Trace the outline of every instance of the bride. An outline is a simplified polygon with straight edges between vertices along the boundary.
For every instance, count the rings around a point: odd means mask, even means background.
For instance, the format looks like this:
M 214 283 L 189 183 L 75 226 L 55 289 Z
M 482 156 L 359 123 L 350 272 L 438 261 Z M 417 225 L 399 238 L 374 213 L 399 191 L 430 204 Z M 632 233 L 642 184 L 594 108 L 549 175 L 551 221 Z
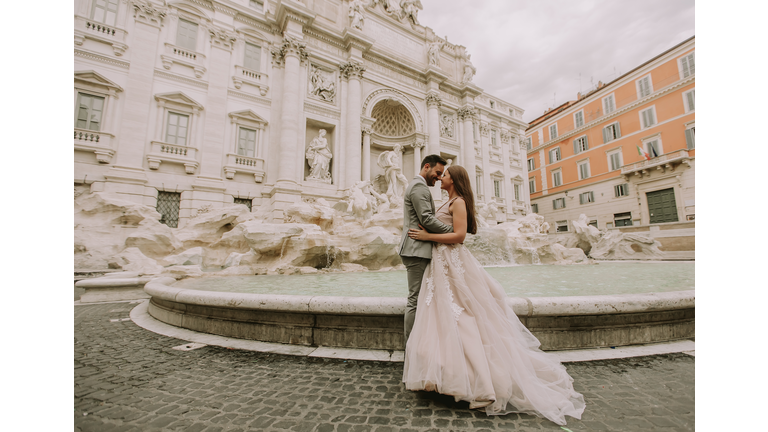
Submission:
M 548 419 L 560 425 L 565 425 L 565 414 L 580 419 L 585 406 L 582 395 L 574 391 L 572 379 L 557 358 L 540 350 L 538 340 L 525 328 L 506 301 L 507 296 L 501 285 L 486 272 L 463 244 L 467 232 L 475 234 L 477 229 L 474 211 L 474 200 L 467 172 L 463 167 L 455 165 L 446 169 L 441 187 L 449 193 L 449 200 L 434 215 L 442 222 L 453 226 L 454 233 L 438 234 L 412 229 L 408 233 L 412 239 L 434 242 L 431 262 L 425 272 L 419 296 L 414 326 L 406 345 L 403 381 L 409 390 L 435 391 L 470 403 L 470 409 L 484 409 L 488 415 L 501 415 L 514 412 L 534 414 Z

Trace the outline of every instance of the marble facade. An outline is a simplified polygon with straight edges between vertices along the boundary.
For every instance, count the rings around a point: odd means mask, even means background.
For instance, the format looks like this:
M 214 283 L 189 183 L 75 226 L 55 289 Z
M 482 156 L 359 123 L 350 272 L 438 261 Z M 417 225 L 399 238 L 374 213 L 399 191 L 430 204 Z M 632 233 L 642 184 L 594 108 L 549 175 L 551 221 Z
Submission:
M 75 139 L 74 184 L 87 185 L 91 192 L 112 192 L 133 203 L 157 207 L 160 193 L 180 194 L 178 224 L 181 228 L 202 209 L 246 201 L 269 214 L 272 221 L 283 221 L 287 208 L 306 200 L 324 199 L 334 206 L 360 182 L 367 182 L 378 194 L 386 194 L 393 179 L 392 166 L 380 160 L 395 160 L 408 181 L 418 172 L 418 163 L 426 154 L 437 153 L 477 174 L 470 176 L 481 203 L 495 202 L 497 222 L 517 219 L 530 212 L 523 138 L 526 125 L 521 108 L 484 92 L 472 82 L 476 70 L 465 47 L 449 42 L 418 22 L 418 1 L 285 0 L 177 1 L 123 0 L 75 0 Z M 443 200 L 438 189 L 434 189 L 435 202 Z

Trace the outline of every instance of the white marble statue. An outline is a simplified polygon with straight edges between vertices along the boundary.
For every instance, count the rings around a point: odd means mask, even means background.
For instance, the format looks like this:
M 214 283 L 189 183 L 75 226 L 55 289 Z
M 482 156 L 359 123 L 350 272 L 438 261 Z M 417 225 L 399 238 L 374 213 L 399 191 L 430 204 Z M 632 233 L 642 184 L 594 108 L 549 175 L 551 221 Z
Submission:
M 391 151 L 386 151 L 380 154 L 377 162 L 380 167 L 384 169 L 385 173 L 385 179 L 388 185 L 386 195 L 389 199 L 391 205 L 396 205 L 402 201 L 403 194 L 408 184 L 408 180 L 402 173 L 401 159 L 402 149 L 402 145 L 396 143 Z
M 306 158 L 310 167 L 310 172 L 306 180 L 314 180 L 331 184 L 331 176 L 329 171 L 329 167 L 332 156 L 327 140 L 325 139 L 326 131 L 321 129 L 316 137 L 309 144 L 306 154 Z
M 311 69 L 310 81 L 312 86 L 311 94 L 317 96 L 324 101 L 333 102 L 336 94 L 336 86 L 333 78 L 325 75 L 320 69 L 313 65 Z
M 430 43 L 428 49 L 428 65 L 433 66 L 440 67 L 440 62 L 439 60 L 440 56 L 440 52 L 442 48 L 445 44 L 445 42 L 441 40 L 437 40 L 437 41 Z
M 409 18 L 415 26 L 419 24 L 417 17 L 419 10 L 423 10 L 423 6 L 420 0 L 401 0 L 400 4 L 402 12 L 402 17 Z
M 350 2 L 348 15 L 351 19 L 351 27 L 358 30 L 363 30 L 364 20 L 364 7 L 366 6 L 366 2 L 362 0 L 354 0 Z
M 467 55 L 463 56 L 464 64 L 463 68 L 464 72 L 461 83 L 464 84 L 471 82 L 476 72 L 476 68 L 473 65 L 470 60 L 471 56 L 470 54 L 465 54 Z

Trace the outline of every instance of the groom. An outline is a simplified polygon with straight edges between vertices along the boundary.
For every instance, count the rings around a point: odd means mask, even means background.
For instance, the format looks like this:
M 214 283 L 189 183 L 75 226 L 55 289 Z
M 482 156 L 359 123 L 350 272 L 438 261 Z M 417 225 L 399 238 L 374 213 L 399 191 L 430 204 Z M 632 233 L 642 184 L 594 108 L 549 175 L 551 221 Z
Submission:
M 408 231 L 412 228 L 417 229 L 420 224 L 426 231 L 434 233 L 448 233 L 453 231 L 453 227 L 440 222 L 435 216 L 435 207 L 429 187 L 434 185 L 436 181 L 441 178 L 447 161 L 438 155 L 433 154 L 425 157 L 421 163 L 421 169 L 419 173 L 409 184 L 404 195 L 404 219 L 402 237 L 398 250 L 403 263 L 407 270 L 407 277 L 409 290 L 404 322 L 405 340 L 406 344 L 413 327 L 418 299 L 425 268 L 431 259 L 432 247 L 432 242 L 419 241 L 409 238 Z

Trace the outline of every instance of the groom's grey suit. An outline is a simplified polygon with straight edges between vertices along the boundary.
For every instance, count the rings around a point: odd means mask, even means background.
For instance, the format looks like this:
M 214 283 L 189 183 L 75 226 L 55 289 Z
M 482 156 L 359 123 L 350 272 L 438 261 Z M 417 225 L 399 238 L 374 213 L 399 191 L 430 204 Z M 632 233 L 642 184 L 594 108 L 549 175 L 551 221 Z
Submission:
M 404 221 L 401 241 L 398 250 L 404 265 L 406 266 L 409 291 L 404 321 L 405 341 L 406 343 L 413 327 L 419 294 L 424 273 L 427 265 L 431 259 L 433 242 L 412 240 L 408 235 L 409 228 L 419 229 L 419 224 L 429 233 L 448 233 L 453 232 L 453 227 L 440 222 L 435 216 L 435 207 L 430 190 L 424 178 L 418 175 L 411 182 L 404 193 Z

